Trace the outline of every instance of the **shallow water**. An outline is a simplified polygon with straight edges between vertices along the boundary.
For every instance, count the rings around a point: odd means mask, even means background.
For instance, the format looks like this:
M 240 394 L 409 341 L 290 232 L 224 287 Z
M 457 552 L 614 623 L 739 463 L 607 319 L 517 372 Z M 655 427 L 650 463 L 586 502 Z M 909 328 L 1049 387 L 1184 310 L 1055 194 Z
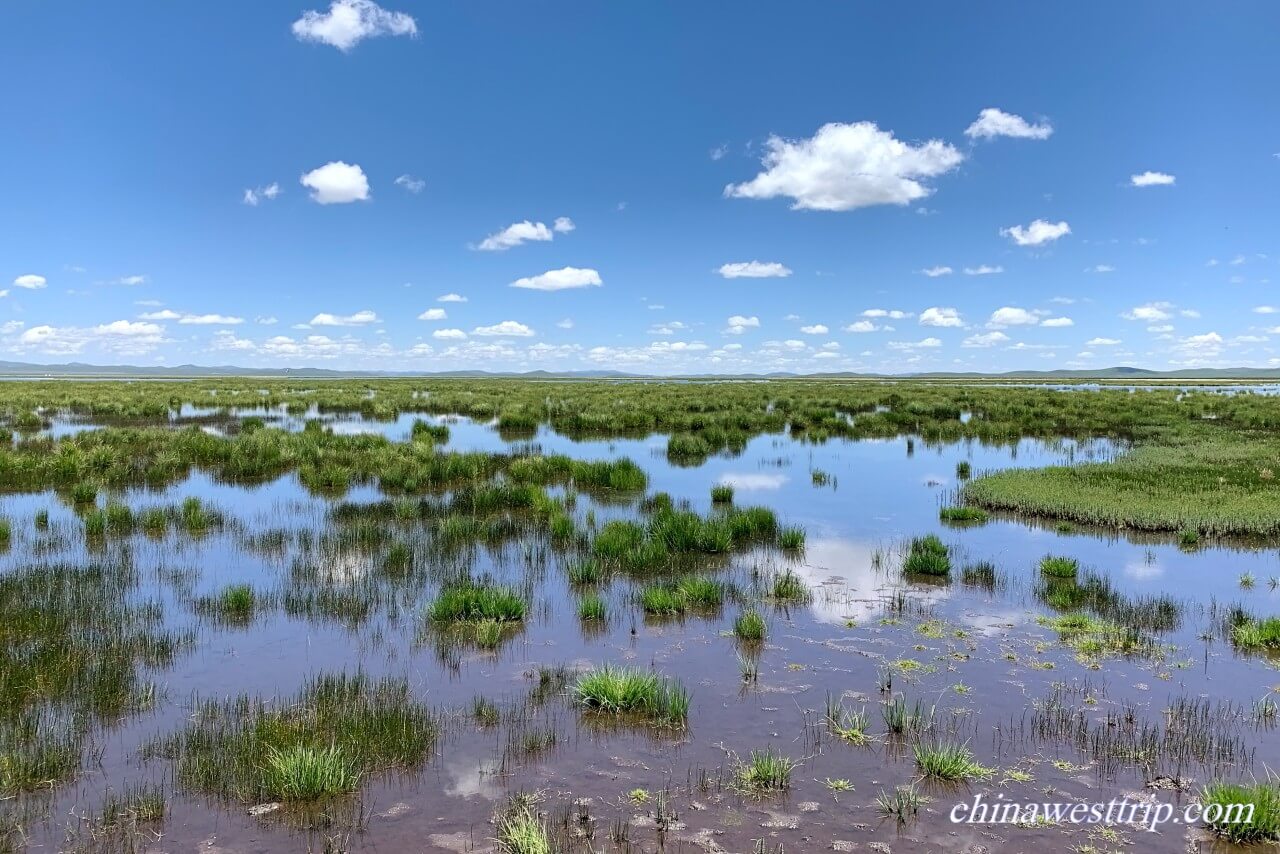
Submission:
M 1024 441 L 1000 447 L 964 442 L 933 446 L 904 438 L 806 444 L 783 436 L 759 435 L 740 454 L 682 467 L 666 459 L 666 437 L 578 442 L 545 429 L 511 442 L 487 424 L 447 417 L 450 450 L 506 451 L 517 445 L 588 459 L 630 457 L 649 472 L 649 486 L 708 513 L 712 484 L 731 483 L 737 506 L 764 505 L 808 532 L 803 557 L 761 549 L 707 565 L 746 591 L 754 570 L 793 567 L 816 590 L 812 604 L 765 608 L 771 629 L 755 682 L 743 683 L 730 627 L 739 607 L 667 621 L 646 618 L 631 601 L 633 583 L 617 578 L 606 591 L 611 616 L 602 631 L 584 631 L 558 559 L 547 548 L 524 542 L 466 552 L 459 561 L 530 590 L 534 606 L 524 630 L 494 653 L 441 651 L 422 633 L 415 612 L 435 594 L 431 583 L 393 589 L 359 622 L 270 610 L 245 627 L 224 627 L 192 614 L 190 599 L 240 581 L 277 596 L 307 588 L 355 589 L 373 572 L 374 556 L 355 550 L 327 552 L 321 579 L 296 578 L 299 539 L 264 548 L 254 535 L 326 530 L 333 499 L 310 495 L 292 475 L 249 487 L 215 482 L 201 473 L 162 491 L 133 490 L 119 497 L 137 509 L 198 496 L 222 512 L 228 523 L 204 536 L 136 534 L 87 551 L 75 512 L 52 493 L 3 496 L 0 511 L 15 529 L 0 573 L 32 560 L 124 561 L 139 568 L 138 598 L 161 601 L 167 625 L 196 631 L 195 646 L 153 677 L 165 688 L 155 709 L 97 732 L 102 758 L 49 799 L 49 818 L 28 828 L 33 844 L 58 847 L 67 817 L 136 780 L 167 781 L 167 763 L 139 758 L 146 741 L 184 725 L 196 695 L 292 697 L 309 674 L 346 669 L 406 677 L 417 695 L 451 715 L 428 766 L 369 781 L 353 808 L 363 816 L 359 830 L 302 830 L 279 811 L 252 818 L 245 807 L 174 791 L 158 851 L 308 850 L 333 845 L 374 850 L 490 850 L 493 812 L 514 792 L 537 792 L 550 821 L 576 823 L 563 812 L 585 798 L 594 850 L 726 851 L 827 850 L 840 843 L 883 842 L 904 850 L 1021 849 L 1098 843 L 1085 828 L 957 828 L 945 818 L 954 803 L 981 792 L 1028 800 L 1103 800 L 1127 794 L 1182 802 L 1187 795 L 1144 787 L 1154 778 L 1248 777 L 1280 762 L 1277 739 L 1252 710 L 1278 680 L 1266 660 L 1240 656 L 1220 638 L 1218 606 L 1238 602 L 1254 613 L 1271 613 L 1280 594 L 1268 581 L 1280 573 L 1276 551 L 1220 544 L 1183 551 L 1170 538 L 1076 531 L 1005 517 L 972 528 L 943 525 L 937 515 L 957 487 L 956 464 L 968 460 L 974 472 L 1112 457 L 1110 443 Z M 1052 612 L 1036 598 L 1039 559 L 1049 553 L 1071 556 L 1109 580 L 1120 597 L 1171 596 L 1177 617 L 1157 635 L 1163 655 L 1081 661 L 1035 618 Z M 876 794 L 919 779 L 910 749 L 882 739 L 860 748 L 833 739 L 820 724 L 828 693 L 868 710 L 873 733 L 882 733 L 880 684 L 892 673 L 892 692 L 934 707 L 938 730 L 967 743 L 994 776 L 958 786 L 919 783 L 932 800 L 905 825 L 880 816 Z M 1207 760 L 1106 761 L 1088 747 L 1044 732 L 1031 709 L 1051 696 L 1056 682 L 1072 686 L 1071 703 L 1104 732 L 1108 713 L 1162 725 L 1175 698 L 1235 704 L 1221 728 L 1240 748 Z M 587 725 L 563 695 L 530 702 L 536 667 L 628 662 L 681 678 L 694 697 L 687 731 L 659 733 Z M 904 539 L 935 531 L 957 551 L 957 566 L 990 560 L 1002 574 L 994 589 L 905 579 L 897 568 Z M 801 761 L 786 794 L 744 797 L 726 785 L 734 758 L 770 745 Z M 556 746 L 533 757 L 508 752 L 509 727 L 480 728 L 465 714 L 477 694 L 525 712 L 528 724 L 557 731 Z M 349 414 L 325 416 L 336 432 L 374 432 L 403 441 L 419 415 L 374 423 Z M 1199 831 L 1169 824 L 1160 834 L 1122 830 L 1142 850 L 1183 851 Z M 577 515 L 634 516 L 634 505 L 583 498 Z M 303 419 L 275 410 L 238 410 L 287 429 L 300 429 Z M 663 808 L 628 797 L 635 789 L 671 793 Z M 31 521 L 41 507 L 50 510 L 50 535 L 37 534 Z M 375 501 L 377 490 L 361 486 L 342 500 Z M 825 780 L 850 780 L 853 791 L 832 793 Z M 183 410 L 174 423 L 217 415 Z M 1009 779 L 1010 768 L 1030 773 L 1027 783 Z M 225 417 L 208 428 L 236 429 Z

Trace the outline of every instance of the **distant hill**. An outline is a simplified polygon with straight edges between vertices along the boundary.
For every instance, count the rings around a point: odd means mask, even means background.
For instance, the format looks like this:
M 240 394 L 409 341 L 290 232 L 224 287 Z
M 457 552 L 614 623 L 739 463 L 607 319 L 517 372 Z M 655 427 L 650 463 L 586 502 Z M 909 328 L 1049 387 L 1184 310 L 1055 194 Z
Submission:
M 0 378 L 163 378 L 234 377 L 372 378 L 385 377 L 464 378 L 591 379 L 777 379 L 800 378 L 825 379 L 932 379 L 1062 381 L 1092 380 L 1097 381 L 1218 380 L 1280 381 L 1280 368 L 1211 368 L 1158 371 L 1128 366 L 1119 366 L 1090 370 L 1026 370 L 995 373 L 965 372 L 930 372 L 891 375 L 849 372 L 801 374 L 783 372 L 727 375 L 701 374 L 682 377 L 664 377 L 606 370 L 556 372 L 541 370 L 519 373 L 476 370 L 436 372 L 390 371 L 355 371 L 313 367 L 291 368 L 248 368 L 230 365 L 204 366 L 189 364 L 173 366 L 101 365 L 74 362 L 49 365 L 0 360 Z

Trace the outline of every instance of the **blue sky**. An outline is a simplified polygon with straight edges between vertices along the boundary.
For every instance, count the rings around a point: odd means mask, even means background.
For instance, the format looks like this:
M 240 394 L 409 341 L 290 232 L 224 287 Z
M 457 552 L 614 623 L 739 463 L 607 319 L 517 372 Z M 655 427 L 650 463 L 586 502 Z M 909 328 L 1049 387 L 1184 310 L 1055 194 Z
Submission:
M 1229 14 L 1204 4 L 1152 2 L 1076 6 L 1018 3 L 565 3 L 269 0 L 238 4 L 14 0 L 0 29 L 3 186 L 0 229 L 0 360 L 444 370 L 617 369 L 647 373 L 974 370 L 1105 367 L 1280 366 L 1280 111 L 1276 107 L 1280 5 L 1234 3 Z

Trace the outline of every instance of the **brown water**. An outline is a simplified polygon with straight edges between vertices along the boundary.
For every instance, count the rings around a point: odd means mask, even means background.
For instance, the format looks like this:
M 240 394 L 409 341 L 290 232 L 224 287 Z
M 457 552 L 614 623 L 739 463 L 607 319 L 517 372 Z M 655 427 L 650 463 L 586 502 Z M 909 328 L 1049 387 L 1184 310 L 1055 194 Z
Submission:
M 585 630 L 554 552 L 526 542 L 465 553 L 474 570 L 530 588 L 534 607 L 525 630 L 494 653 L 447 654 L 423 637 L 414 614 L 436 591 L 430 584 L 386 590 L 362 622 L 289 615 L 277 607 L 243 628 L 224 628 L 192 614 L 189 599 L 243 581 L 270 595 L 303 585 L 291 570 L 305 536 L 287 535 L 278 549 L 254 543 L 256 533 L 324 531 L 332 499 L 310 496 L 292 476 L 245 488 L 196 476 L 161 493 L 134 491 L 123 497 L 138 508 L 198 495 L 225 514 L 227 525 L 200 539 L 172 532 L 160 541 L 138 534 L 87 553 L 74 514 L 51 493 L 0 498 L 0 514 L 14 522 L 13 543 L 0 559 L 2 573 L 34 558 L 127 561 L 141 570 L 139 596 L 163 603 L 166 625 L 194 629 L 197 643 L 171 667 L 152 675 L 165 689 L 155 709 L 95 733 L 102 757 L 47 800 L 48 817 L 27 827 L 32 848 L 59 849 L 74 814 L 94 812 L 106 793 L 143 779 L 173 785 L 165 761 L 140 759 L 141 745 L 184 724 L 196 696 L 293 696 L 309 674 L 343 670 L 407 677 L 415 693 L 448 716 L 433 759 L 422 769 L 369 781 L 356 799 L 330 806 L 331 825 L 278 810 L 254 817 L 246 807 L 173 790 L 161 835 L 143 847 L 166 851 L 272 851 L 283 850 L 480 851 L 493 849 L 493 813 L 515 792 L 534 793 L 549 822 L 578 834 L 580 851 L 770 851 L 870 850 L 873 843 L 914 851 L 1066 849 L 1069 845 L 1179 852 L 1201 837 L 1199 830 L 1169 823 L 1158 833 L 1118 827 L 1119 841 L 1087 827 L 985 828 L 951 824 L 951 806 L 978 793 L 1028 801 L 1105 801 L 1119 796 L 1183 803 L 1192 793 L 1146 786 L 1161 776 L 1203 782 L 1216 775 L 1247 779 L 1280 761 L 1277 739 L 1254 707 L 1280 681 L 1269 661 L 1239 656 L 1220 636 L 1217 606 L 1239 602 L 1256 614 L 1275 610 L 1276 550 L 1213 544 L 1188 552 L 1167 539 L 1057 530 L 1009 518 L 959 529 L 940 524 L 937 510 L 956 487 L 956 463 L 967 459 L 975 472 L 1110 456 L 1107 443 L 925 444 L 918 440 L 800 443 L 778 436 L 758 436 L 741 455 L 683 468 L 667 462 L 664 438 L 574 443 L 544 429 L 533 441 L 544 450 L 589 459 L 630 457 L 650 472 L 649 492 L 666 491 L 706 512 L 713 483 L 734 483 L 737 505 L 764 504 L 809 533 L 802 558 L 764 550 L 716 562 L 718 576 L 750 589 L 753 571 L 794 567 L 816 591 L 811 605 L 766 608 L 770 631 L 755 681 L 743 682 L 730 627 L 739 607 L 672 621 L 647 620 L 632 600 L 632 583 L 617 578 L 605 592 L 611 616 L 602 630 Z M 1175 613 L 1153 635 L 1168 648 L 1162 655 L 1082 661 L 1034 618 L 1052 611 L 1036 598 L 1037 561 L 1047 553 L 1069 555 L 1106 578 L 1127 602 L 1162 594 L 1176 601 Z M 688 730 L 664 733 L 586 724 L 562 691 L 538 697 L 537 668 L 605 663 L 626 662 L 679 677 L 693 694 Z M 937 732 L 965 742 L 995 773 L 986 780 L 950 786 L 920 780 L 910 749 L 885 738 L 880 712 L 887 675 L 894 693 L 933 707 Z M 1095 747 L 1126 726 L 1167 726 L 1166 709 L 1181 699 L 1207 703 L 1219 741 L 1212 755 L 1117 757 Z M 897 567 L 903 539 L 934 531 L 957 550 L 956 565 L 990 560 L 1002 575 L 995 588 L 905 581 Z M 729 785 L 734 758 L 770 746 L 800 761 L 788 793 L 746 797 Z M 821 723 L 828 694 L 868 712 L 875 741 L 861 748 L 834 738 Z M 905 824 L 879 813 L 875 795 L 912 782 L 931 800 Z M 373 558 L 355 551 L 327 555 L 328 576 L 313 584 L 354 587 L 369 573 Z M 451 418 L 450 449 L 508 450 L 511 445 L 488 426 Z M 1053 730 L 1042 713 L 1055 695 L 1070 711 L 1084 710 L 1085 735 Z M 468 713 L 478 694 L 493 699 L 515 723 L 481 728 Z M 555 730 L 556 745 L 531 756 L 508 746 L 529 729 Z M 343 416 L 333 426 L 405 437 L 412 419 L 381 425 Z M 583 497 L 576 511 L 603 519 L 635 514 L 633 505 L 598 504 Z M 30 521 L 38 508 L 50 508 L 53 537 L 39 538 Z M 377 491 L 361 487 L 344 500 L 375 500 Z M 848 780 L 852 791 L 832 791 L 827 780 Z M 1246 571 L 1258 580 L 1250 589 L 1237 582 Z

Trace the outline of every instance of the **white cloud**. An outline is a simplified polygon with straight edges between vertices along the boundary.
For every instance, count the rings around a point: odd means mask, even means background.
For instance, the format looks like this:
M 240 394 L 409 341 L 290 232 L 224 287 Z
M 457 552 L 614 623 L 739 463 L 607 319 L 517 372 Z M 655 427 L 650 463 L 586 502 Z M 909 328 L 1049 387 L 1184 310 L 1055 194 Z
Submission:
M 32 290 L 45 288 L 47 284 L 47 280 L 44 276 L 33 274 L 24 274 L 16 277 L 13 281 L 13 286 L 20 288 Z
M 1119 339 L 1100 337 L 1096 337 L 1086 342 L 1086 347 L 1115 346 L 1119 345 L 1123 342 Z
M 256 345 L 250 340 L 238 337 L 231 330 L 220 330 L 213 335 L 210 341 L 211 350 L 228 351 L 251 351 L 256 349 Z
M 270 201 L 276 199 L 282 190 L 277 182 L 273 182 L 270 184 L 255 188 L 249 188 L 244 190 L 242 200 L 244 204 L 251 206 L 258 206 L 262 200 Z
M 1186 318 L 1197 319 L 1201 317 L 1201 313 L 1197 310 L 1193 309 L 1182 309 L 1178 312 L 1180 316 Z
M 314 316 L 310 322 L 311 326 L 362 326 L 380 321 L 377 315 L 373 310 L 361 310 L 353 314 L 344 316 L 327 313 L 321 313 Z
M 1176 181 L 1176 177 L 1170 174 L 1151 171 L 1131 175 L 1131 186 L 1136 187 L 1165 186 L 1174 185 Z
M 900 310 L 888 310 L 877 308 L 873 308 L 862 311 L 861 316 L 871 318 L 887 318 L 899 320 L 911 317 L 913 313 Z
M 559 217 L 554 220 L 552 230 L 558 233 L 568 233 L 576 230 L 576 224 L 568 217 Z
M 456 293 L 448 293 L 437 298 L 437 302 L 448 303 L 464 303 L 468 301 L 467 297 L 461 295 Z
M 1009 336 L 1002 332 L 998 331 L 976 334 L 963 340 L 961 346 L 965 348 L 985 348 L 994 346 L 1009 341 Z
M 1048 138 L 1053 132 L 1052 126 L 1047 122 L 1032 124 L 1017 115 L 1004 112 L 996 108 L 986 108 L 981 111 L 978 117 L 965 131 L 965 135 L 973 139 L 992 139 L 998 137 L 1007 137 L 1042 140 Z
M 1259 314 L 1271 314 L 1280 313 L 1280 309 L 1275 306 L 1267 305 L 1262 305 L 1254 307 L 1253 312 Z
M 570 329 L 574 328 L 574 321 L 570 318 L 564 318 L 556 323 L 556 327 L 563 329 Z
M 881 328 L 871 321 L 865 320 L 860 320 L 843 327 L 844 331 L 852 333 L 868 333 L 880 330 Z
M 1106 264 L 1098 264 L 1085 270 L 1086 273 L 1096 273 L 1101 274 L 1114 272 L 1115 268 L 1113 266 Z
M 935 266 L 919 271 L 928 277 L 933 278 L 949 275 L 955 271 L 949 266 Z
M 990 327 L 1001 327 L 1025 325 L 1035 325 L 1039 324 L 1039 318 L 1032 312 L 1022 308 L 1005 306 L 998 309 L 990 316 L 988 323 Z
M 814 324 L 800 327 L 800 331 L 804 334 L 813 335 L 825 335 L 829 333 L 829 330 L 827 326 L 822 324 Z
M 891 349 L 900 350 L 929 349 L 941 347 L 942 343 L 941 340 L 935 337 L 929 337 L 917 342 L 901 342 L 897 341 L 889 342 L 887 346 Z
M 122 276 L 110 281 L 109 284 L 128 286 L 139 286 L 147 283 L 148 279 L 147 275 L 132 275 Z
M 920 314 L 919 321 L 921 325 L 936 327 L 960 327 L 964 325 L 960 315 L 955 308 L 947 307 L 929 307 Z
M 106 352 L 122 356 L 136 356 L 148 353 L 165 342 L 163 326 L 150 322 L 119 320 L 91 327 L 56 327 L 49 325 L 41 325 L 25 329 L 9 346 L 16 352 L 35 351 L 51 355 L 69 355 L 81 353 L 91 343 Z M 6 324 L 5 331 L 11 332 L 21 328 L 21 324 L 15 327 Z
M 534 330 L 524 324 L 511 320 L 505 320 L 490 326 L 480 326 L 473 329 L 471 334 L 484 337 L 530 337 L 535 334 Z
M 1069 317 L 1060 316 L 1056 317 L 1050 317 L 1043 320 L 1039 323 L 1042 327 L 1057 328 L 1070 327 L 1074 325 L 1074 321 Z
M 748 328 L 760 328 L 760 323 L 759 318 L 755 316 L 749 316 L 735 315 L 727 318 L 727 326 L 723 333 L 736 335 L 744 333 Z M 677 324 L 667 324 L 665 328 L 675 328 Z M 663 334 L 670 334 L 670 332 L 664 332 Z M 683 326 L 683 324 L 678 324 L 678 326 Z
M 475 247 L 482 251 L 504 251 L 530 241 L 551 241 L 554 236 L 552 230 L 542 222 L 533 222 L 526 220 L 511 225 L 506 228 L 487 237 Z
M 792 274 L 792 270 L 781 263 L 775 262 L 760 262 L 756 260 L 748 262 L 725 263 L 716 272 L 726 279 L 745 278 L 758 278 L 787 277 Z
M 418 315 L 418 320 L 430 321 L 443 320 L 447 318 L 447 314 L 445 310 L 440 308 L 430 308 Z
M 370 199 L 368 179 L 360 166 L 339 161 L 332 161 L 301 176 L 300 183 L 311 190 L 311 199 L 320 204 L 341 204 Z
M 366 38 L 382 36 L 417 36 L 417 27 L 413 17 L 405 13 L 388 11 L 370 0 L 333 0 L 327 13 L 311 10 L 304 12 L 301 18 L 292 23 L 292 31 L 299 40 L 327 44 L 346 52 Z
M 144 320 L 159 321 L 176 320 L 183 316 L 182 315 L 170 309 L 164 309 L 156 311 L 148 312 L 140 314 L 139 317 Z
M 235 316 L 230 316 L 218 314 L 206 314 L 200 315 L 188 314 L 183 316 L 178 320 L 179 324 L 188 325 L 238 325 L 244 322 L 244 318 Z
M 990 275 L 1003 273 L 1003 267 L 999 265 L 991 265 L 984 264 L 974 267 L 966 267 L 963 272 L 967 275 L 972 276 Z
M 1121 314 L 1124 319 L 1148 322 L 1166 320 L 1171 317 L 1170 310 L 1174 307 L 1171 303 L 1162 301 L 1149 303 L 1135 307 Z
M 1055 224 L 1041 219 L 1036 219 L 1028 226 L 1017 225 L 1006 228 L 1000 230 L 1000 235 L 1011 238 L 1018 246 L 1038 246 L 1054 241 L 1072 232 L 1069 225 L 1066 221 L 1061 221 Z
M 274 316 L 267 315 L 265 316 L 259 316 L 255 318 L 255 322 L 260 325 L 268 326 L 269 325 L 275 325 L 279 320 Z
M 765 170 L 748 182 L 725 186 L 725 197 L 760 199 L 790 197 L 793 209 L 844 211 L 880 204 L 906 205 L 934 192 L 920 181 L 944 174 L 962 163 L 964 155 L 952 146 L 937 139 L 916 146 L 904 142 L 870 121 L 851 124 L 831 123 L 822 126 L 811 139 L 789 140 L 773 135 L 766 141 L 767 153 L 762 160 Z
M 588 268 L 565 267 L 557 270 L 552 270 L 535 276 L 521 278 L 511 283 L 510 287 L 543 291 L 553 291 L 603 285 L 601 278 L 596 270 Z
M 425 180 L 416 177 L 409 174 L 402 174 L 394 179 L 394 185 L 402 187 L 409 192 L 413 194 L 420 194 L 425 188 L 426 184 Z
M 442 340 L 459 340 L 466 339 L 468 336 L 463 330 L 454 328 L 436 329 L 432 334 L 434 338 Z

